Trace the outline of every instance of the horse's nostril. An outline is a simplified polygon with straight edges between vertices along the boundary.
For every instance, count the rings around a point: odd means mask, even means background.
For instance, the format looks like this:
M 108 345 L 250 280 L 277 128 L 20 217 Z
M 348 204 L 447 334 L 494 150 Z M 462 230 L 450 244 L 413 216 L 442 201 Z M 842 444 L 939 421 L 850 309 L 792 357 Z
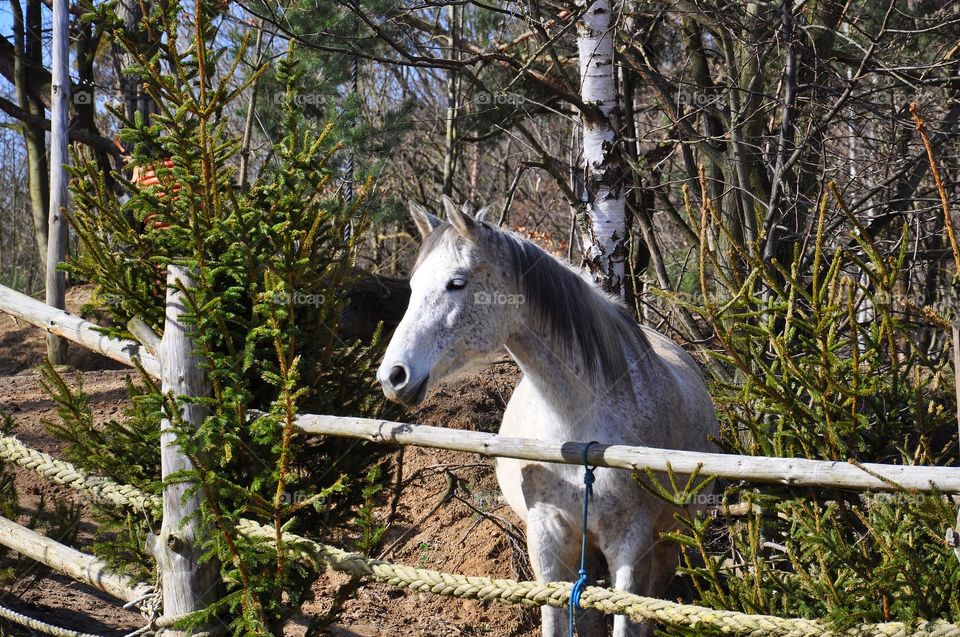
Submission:
M 395 389 L 400 389 L 407 383 L 408 375 L 406 368 L 400 364 L 392 368 L 388 379 L 391 385 Z

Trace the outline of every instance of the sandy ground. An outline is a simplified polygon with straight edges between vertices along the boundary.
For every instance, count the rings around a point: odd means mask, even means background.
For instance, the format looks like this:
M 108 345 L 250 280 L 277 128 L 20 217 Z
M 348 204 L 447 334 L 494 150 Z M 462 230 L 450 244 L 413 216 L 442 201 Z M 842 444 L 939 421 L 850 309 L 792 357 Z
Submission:
M 522 529 L 513 513 L 502 503 L 490 461 L 473 454 L 407 448 L 403 461 L 405 481 L 395 521 L 384 539 L 385 559 L 427 568 L 494 577 L 528 577 Z M 377 584 L 364 585 L 353 600 L 347 602 L 340 624 L 331 627 L 332 634 L 344 636 L 419 635 L 435 637 L 470 635 L 505 637 L 539 634 L 538 611 L 413 593 Z M 0 589 L 0 603 L 26 614 L 73 629 L 105 635 L 121 635 L 141 625 L 139 614 L 123 610 L 111 598 L 33 564 L 20 562 L 14 583 Z M 14 433 L 27 444 L 56 455 L 61 445 L 44 430 L 43 422 L 56 420 L 55 408 L 42 389 L 35 369 L 44 355 L 44 333 L 0 313 L 0 409 L 12 415 Z M 414 421 L 432 425 L 494 431 L 519 374 L 512 364 L 502 363 L 454 387 L 437 391 L 414 416 Z M 127 401 L 122 382 L 127 373 L 118 364 L 73 347 L 68 362 L 80 372 L 98 422 L 117 416 Z M 23 470 L 14 469 L 16 488 L 26 517 L 43 501 L 75 502 L 82 510 L 76 547 L 82 550 L 90 541 L 93 530 L 89 507 L 82 495 Z M 335 586 L 344 578 L 331 572 L 315 583 L 316 600 L 303 608 L 306 616 L 325 610 Z M 76 312 L 84 296 L 84 290 L 71 290 L 67 308 Z M 305 622 L 301 616 L 290 623 L 289 635 L 303 635 Z M 28 634 L 5 626 L 5 634 Z

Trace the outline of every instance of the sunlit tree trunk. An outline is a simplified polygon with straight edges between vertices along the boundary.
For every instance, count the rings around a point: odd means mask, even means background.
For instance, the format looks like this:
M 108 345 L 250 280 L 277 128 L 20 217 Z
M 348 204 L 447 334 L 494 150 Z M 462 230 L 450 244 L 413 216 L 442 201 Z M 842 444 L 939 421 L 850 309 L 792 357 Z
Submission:
M 158 111 L 152 99 L 141 87 L 140 77 L 128 71 L 137 61 L 118 43 L 114 43 L 112 50 L 112 57 L 116 79 L 126 118 L 133 122 L 136 112 L 143 116 L 145 122 L 149 122 L 151 115 Z M 145 9 L 148 14 L 151 3 L 138 0 L 120 0 L 116 8 L 117 16 L 124 22 L 126 34 L 134 34 L 142 46 L 148 42 L 148 35 L 139 27 Z M 133 149 L 125 148 L 128 153 Z
M 65 274 L 57 268 L 66 259 L 68 229 L 64 214 L 68 204 L 67 175 L 66 168 L 68 161 L 68 129 L 70 90 L 69 66 L 70 62 L 69 49 L 70 38 L 69 27 L 68 0 L 54 0 L 53 7 L 51 109 L 50 196 L 46 275 L 46 303 L 54 308 L 65 309 Z M 67 341 L 48 333 L 47 338 L 47 350 L 48 358 L 52 364 L 65 364 Z
M 578 24 L 578 45 L 582 100 L 590 111 L 582 114 L 582 135 L 585 181 L 582 196 L 585 206 L 579 225 L 584 236 L 585 260 L 596 282 L 612 294 L 622 295 L 627 250 L 626 245 L 625 202 L 623 183 L 624 167 L 619 143 L 616 113 L 617 100 L 616 69 L 614 65 L 614 38 L 610 4 L 607 0 L 583 1 L 587 3 L 585 12 Z
M 259 75 L 254 81 L 250 91 L 250 99 L 245 116 L 240 156 L 239 179 L 240 188 L 244 189 L 247 184 L 249 164 L 251 150 L 252 136 L 256 105 L 260 84 Z M 259 68 L 263 61 L 263 41 L 264 35 L 263 22 L 261 18 L 256 27 L 257 32 L 254 57 L 254 69 Z
M 459 105 L 459 74 L 457 70 L 450 69 L 447 83 L 447 94 L 445 138 L 443 172 L 442 193 L 449 196 L 453 195 L 453 182 L 456 170 Z M 450 24 L 450 57 L 454 60 L 459 59 L 459 34 L 462 11 L 455 2 L 448 7 L 448 12 Z
M 26 11 L 26 20 L 19 0 L 12 0 L 11 7 L 13 15 L 14 47 L 14 82 L 18 103 L 22 109 L 35 116 L 44 116 L 43 107 L 28 95 L 28 67 L 42 64 L 41 13 L 42 3 L 38 0 L 28 0 Z M 21 129 L 27 153 L 27 162 L 30 205 L 40 269 L 44 268 L 47 250 L 48 220 L 48 181 L 45 134 L 44 130 L 36 125 L 24 122 Z

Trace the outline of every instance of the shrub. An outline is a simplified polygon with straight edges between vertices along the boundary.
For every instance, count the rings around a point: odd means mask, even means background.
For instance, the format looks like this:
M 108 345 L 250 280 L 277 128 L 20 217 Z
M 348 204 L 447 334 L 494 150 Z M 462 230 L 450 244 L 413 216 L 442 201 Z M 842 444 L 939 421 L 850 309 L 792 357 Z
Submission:
M 708 370 L 721 427 L 718 443 L 724 451 L 738 454 L 913 465 L 952 465 L 956 463 L 956 407 L 949 362 L 949 339 L 925 339 L 923 331 L 949 329 L 949 324 L 932 309 L 911 307 L 901 292 L 901 271 L 910 241 L 906 222 L 894 252 L 883 252 L 847 210 L 834 189 L 839 214 L 845 221 L 840 235 L 825 236 L 826 197 L 806 245 L 797 244 L 790 262 L 765 261 L 727 234 L 729 253 L 717 255 L 704 244 L 701 248 L 700 294 L 704 301 L 691 303 L 672 297 L 712 330 Z M 942 495 L 914 493 L 891 485 L 892 494 L 883 494 L 734 482 L 723 489 L 724 504 L 749 503 L 747 515 L 682 518 L 683 530 L 669 535 L 683 546 L 684 572 L 689 578 L 696 603 L 750 613 L 824 618 L 839 629 L 862 623 L 927 619 L 960 620 L 960 562 L 942 538 L 956 518 L 955 505 Z M 706 203 L 701 236 L 724 235 L 724 227 Z M 851 243 L 838 245 L 837 236 Z
M 239 58 L 228 63 L 213 43 L 217 24 L 200 3 L 193 41 L 182 42 L 176 3 L 160 3 L 143 24 L 161 36 L 154 52 L 142 52 L 117 23 L 109 4 L 96 7 L 94 18 L 138 59 L 137 72 L 160 111 L 148 120 L 126 121 L 121 137 L 133 147 L 130 168 L 155 172 L 159 185 L 143 188 L 118 172 L 119 195 L 89 158 L 78 156 L 71 186 L 77 210 L 70 220 L 81 244 L 79 254 L 67 267 L 73 275 L 96 283 L 98 298 L 117 325 L 108 332 L 129 337 L 124 326 L 137 316 L 159 333 L 163 328 L 166 265 L 179 264 L 190 269 L 196 285 L 187 292 L 187 320 L 205 360 L 212 394 L 190 399 L 208 405 L 211 414 L 197 431 L 179 430 L 178 443 L 197 467 L 188 475 L 208 497 L 202 513 L 203 550 L 219 558 L 228 593 L 221 603 L 187 623 L 199 626 L 216 614 L 228 619 L 235 634 L 281 634 L 284 621 L 306 600 L 317 573 L 284 555 L 282 544 L 236 537 L 235 522 L 240 517 L 255 517 L 276 529 L 316 537 L 345 539 L 353 550 L 370 551 L 381 536 L 370 506 L 385 478 L 383 448 L 352 440 L 299 437 L 293 421 L 300 411 L 377 417 L 385 408 L 370 368 L 379 357 L 379 334 L 369 343 L 342 341 L 339 327 L 345 304 L 343 291 L 355 278 L 354 255 L 369 221 L 364 202 L 373 185 L 365 182 L 352 203 L 345 202 L 336 189 L 336 162 L 343 146 L 334 127 L 306 121 L 296 110 L 297 70 L 292 58 L 280 63 L 278 75 L 286 84 L 284 135 L 272 150 L 273 160 L 247 189 L 238 187 L 234 176 L 240 145 L 226 127 L 231 106 L 256 74 L 234 85 Z M 134 404 L 124 420 L 96 428 L 82 397 L 48 371 L 48 381 L 63 409 L 64 421 L 53 430 L 69 442 L 68 454 L 83 467 L 160 493 L 157 432 L 162 415 L 176 408 L 148 378 L 130 388 Z M 142 550 L 143 535 L 156 523 L 106 508 L 97 551 L 117 565 L 138 557 L 140 570 L 152 568 Z

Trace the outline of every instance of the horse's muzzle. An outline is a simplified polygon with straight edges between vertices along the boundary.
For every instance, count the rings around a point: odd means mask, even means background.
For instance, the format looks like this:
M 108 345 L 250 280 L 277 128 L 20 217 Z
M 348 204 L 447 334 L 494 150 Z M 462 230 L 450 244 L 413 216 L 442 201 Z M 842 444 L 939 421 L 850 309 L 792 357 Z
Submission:
M 390 400 L 409 406 L 415 406 L 421 403 L 426 396 L 430 377 L 429 373 L 417 382 L 411 378 L 409 369 L 403 364 L 391 366 L 387 371 L 383 367 L 379 370 L 378 377 L 385 395 Z

